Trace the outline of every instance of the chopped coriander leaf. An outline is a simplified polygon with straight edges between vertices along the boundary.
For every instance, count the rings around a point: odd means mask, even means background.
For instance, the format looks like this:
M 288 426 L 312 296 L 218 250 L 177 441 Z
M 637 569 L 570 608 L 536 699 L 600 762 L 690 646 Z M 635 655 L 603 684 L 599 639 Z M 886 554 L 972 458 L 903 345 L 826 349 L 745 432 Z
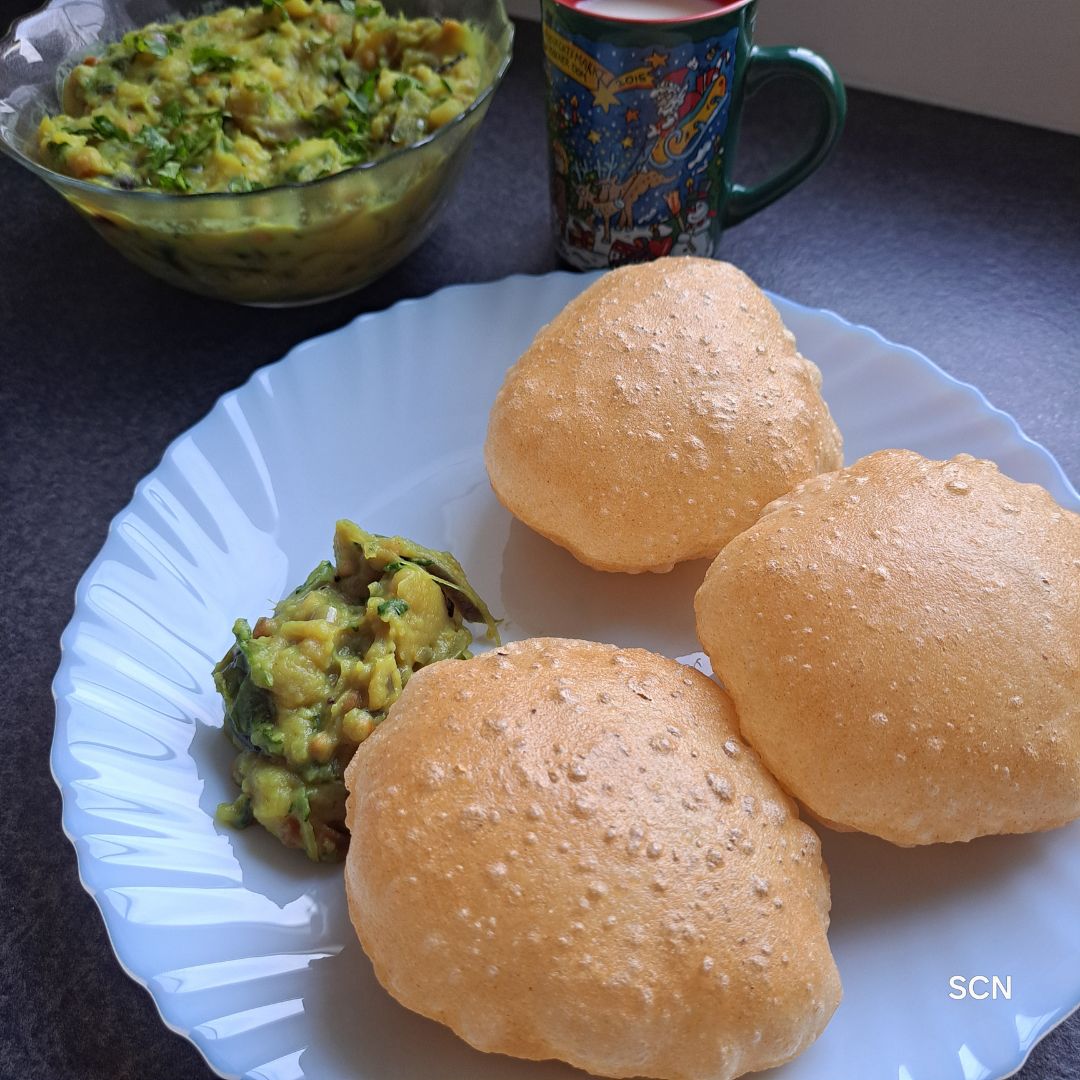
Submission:
M 453 94 L 454 92 L 453 88 L 449 82 L 445 77 L 442 77 L 440 81 L 441 81 L 443 87 L 449 94 Z
M 163 121 L 174 127 L 180 124 L 183 120 L 184 112 L 182 103 L 178 100 L 173 100 L 163 107 L 161 114 Z
M 370 97 L 363 96 L 343 85 L 342 92 L 346 97 L 353 108 L 360 113 L 365 116 L 370 112 Z
M 190 138 L 186 142 L 186 157 L 197 157 L 214 144 L 221 130 L 222 119 L 220 113 L 214 113 L 209 115 Z
M 408 606 L 407 602 L 399 598 L 393 598 L 378 605 L 378 613 L 379 617 L 385 620 L 393 616 L 403 616 L 408 610 Z
M 165 59 L 171 52 L 170 44 L 172 44 L 164 33 L 156 31 L 151 33 L 133 35 L 132 43 L 136 53 L 146 53 L 152 55 L 158 59 Z M 173 34 L 171 36 L 177 45 L 181 39 L 179 35 Z
M 383 574 L 392 574 L 396 573 L 405 567 L 406 562 L 399 560 L 388 563 L 383 569 Z
M 159 151 L 172 146 L 169 141 L 154 125 L 146 125 L 135 135 L 135 141 L 153 151 Z
M 130 139 L 127 133 L 106 116 L 98 114 L 92 117 L 91 122 L 94 131 L 103 139 L 114 139 L 125 142 Z
M 183 191 L 188 189 L 189 184 L 181 169 L 181 163 L 175 159 L 167 162 L 160 168 L 154 174 L 160 187 L 169 190 Z
M 151 125 L 146 125 L 135 136 L 134 141 L 147 149 L 149 155 L 147 163 L 150 169 L 155 171 L 173 156 L 174 149 L 170 141 L 155 127 Z
M 356 19 L 364 19 L 373 18 L 383 13 L 383 9 L 381 3 L 361 3 L 359 2 L 355 4 L 354 12 Z
M 215 72 L 227 72 L 233 70 L 239 65 L 240 61 L 214 46 L 204 45 L 194 46 L 191 52 L 192 72 L 197 75 L 210 71 Z
M 301 788 L 294 797 L 290 811 L 302 821 L 308 821 L 310 817 L 310 803 L 305 789 Z M 317 862 L 317 852 L 311 856 Z
M 322 133 L 323 137 L 331 139 L 340 149 L 343 163 L 348 166 L 361 163 L 370 157 L 370 146 L 362 132 L 352 132 L 338 128 L 329 128 Z
M 396 79 L 393 87 L 395 95 L 400 99 L 403 98 L 410 88 L 416 85 L 415 81 L 411 78 L 407 76 L 403 76 Z

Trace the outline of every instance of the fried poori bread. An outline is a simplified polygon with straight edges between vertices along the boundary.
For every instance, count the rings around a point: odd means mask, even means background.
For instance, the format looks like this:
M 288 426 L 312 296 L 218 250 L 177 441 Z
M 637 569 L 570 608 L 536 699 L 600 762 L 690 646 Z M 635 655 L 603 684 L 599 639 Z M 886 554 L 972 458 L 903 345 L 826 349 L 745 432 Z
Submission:
M 544 328 L 507 375 L 491 412 L 484 457 L 496 497 L 520 520 L 597 570 L 632 572 L 669 571 L 679 561 L 714 556 L 727 541 L 754 521 L 761 508 L 803 479 L 842 465 L 841 437 L 820 394 L 820 370 L 798 352 L 775 307 L 749 277 L 728 263 L 680 256 L 614 270 L 586 289 Z
M 345 871 L 350 913 L 380 983 L 405 1006 L 445 1024 L 478 1049 L 533 1059 L 559 1058 L 599 1075 L 719 1080 L 782 1063 L 816 1039 L 839 1002 L 840 985 L 827 940 L 829 887 L 817 837 L 739 737 L 729 697 L 703 674 L 646 651 L 558 639 L 534 639 L 509 645 L 471 661 L 435 664 L 414 674 L 383 725 L 360 747 L 347 771 L 352 842 Z
M 883 450 L 838 472 L 809 480 L 769 506 L 756 524 L 727 545 L 710 568 L 695 600 L 698 635 L 736 705 L 743 734 L 785 788 L 822 821 L 878 835 L 900 846 L 1054 828 L 1080 815 L 1080 517 L 1059 507 L 1043 488 L 1006 478 L 993 463 L 962 455 L 944 463 L 904 450 Z

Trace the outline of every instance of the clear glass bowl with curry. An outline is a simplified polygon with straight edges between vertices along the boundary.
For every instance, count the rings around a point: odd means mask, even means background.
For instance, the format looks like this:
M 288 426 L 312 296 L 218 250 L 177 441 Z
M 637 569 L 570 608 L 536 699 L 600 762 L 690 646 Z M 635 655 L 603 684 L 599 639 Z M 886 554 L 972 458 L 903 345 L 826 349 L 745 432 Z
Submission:
M 509 63 L 513 31 L 501 0 L 267 0 L 243 7 L 139 0 L 54 0 L 16 23 L 0 45 L 0 147 L 62 194 L 110 243 L 143 269 L 188 290 L 242 303 L 288 305 L 329 299 L 370 283 L 416 248 L 429 233 L 463 163 L 471 140 Z

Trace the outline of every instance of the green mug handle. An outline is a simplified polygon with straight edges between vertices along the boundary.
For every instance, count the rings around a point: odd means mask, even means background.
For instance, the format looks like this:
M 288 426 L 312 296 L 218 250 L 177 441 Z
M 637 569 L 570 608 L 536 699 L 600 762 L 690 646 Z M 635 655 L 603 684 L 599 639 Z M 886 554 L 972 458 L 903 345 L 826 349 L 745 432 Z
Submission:
M 808 49 L 796 46 L 754 47 L 750 53 L 743 93 L 748 96 L 767 82 L 779 77 L 794 77 L 808 80 L 819 92 L 821 108 L 817 130 L 809 148 L 775 177 L 749 187 L 735 183 L 729 183 L 723 222 L 724 227 L 739 223 L 767 206 L 799 184 L 823 163 L 840 136 L 846 115 L 846 94 L 842 83 L 832 66 L 820 56 Z

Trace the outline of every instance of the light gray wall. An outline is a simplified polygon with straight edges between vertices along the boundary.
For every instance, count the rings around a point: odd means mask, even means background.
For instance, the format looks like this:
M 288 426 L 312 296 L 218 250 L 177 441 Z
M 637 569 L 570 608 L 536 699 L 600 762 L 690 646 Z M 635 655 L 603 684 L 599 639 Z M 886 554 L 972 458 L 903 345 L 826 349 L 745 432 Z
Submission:
M 1080 0 L 760 0 L 757 41 L 764 44 L 797 43 L 820 51 L 834 64 L 848 85 L 1080 135 Z M 538 18 L 540 0 L 506 0 L 512 14 Z

